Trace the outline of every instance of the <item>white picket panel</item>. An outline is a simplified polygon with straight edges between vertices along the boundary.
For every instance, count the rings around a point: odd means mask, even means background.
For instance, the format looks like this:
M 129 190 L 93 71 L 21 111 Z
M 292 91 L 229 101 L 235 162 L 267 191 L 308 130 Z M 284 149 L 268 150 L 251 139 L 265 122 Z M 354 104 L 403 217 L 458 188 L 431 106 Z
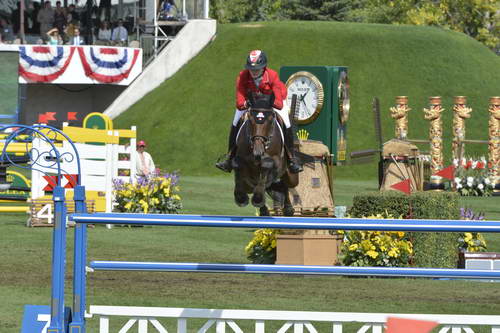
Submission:
M 234 333 L 242 331 L 234 320 L 249 320 L 254 321 L 255 333 L 261 333 L 266 332 L 265 321 L 286 321 L 277 332 L 285 333 L 291 330 L 295 333 L 310 332 L 317 332 L 313 322 L 328 322 L 332 325 L 330 331 L 334 333 L 343 333 L 343 323 L 358 323 L 362 325 L 356 333 L 382 333 L 386 322 L 389 317 L 434 321 L 444 326 L 439 332 L 463 333 L 475 333 L 470 325 L 480 325 L 490 327 L 490 333 L 500 333 L 500 315 L 452 315 L 365 313 L 321 312 L 287 311 L 239 310 L 200 309 L 180 308 L 97 306 L 91 305 L 88 313 L 89 317 L 97 316 L 107 318 L 114 316 L 153 320 L 164 318 L 177 318 L 177 333 L 187 333 L 187 320 L 191 318 L 207 319 L 204 325 L 197 331 L 201 333 L 207 332 L 215 324 L 217 333 L 225 332 L 228 325 Z M 110 333 L 102 329 L 100 333 Z

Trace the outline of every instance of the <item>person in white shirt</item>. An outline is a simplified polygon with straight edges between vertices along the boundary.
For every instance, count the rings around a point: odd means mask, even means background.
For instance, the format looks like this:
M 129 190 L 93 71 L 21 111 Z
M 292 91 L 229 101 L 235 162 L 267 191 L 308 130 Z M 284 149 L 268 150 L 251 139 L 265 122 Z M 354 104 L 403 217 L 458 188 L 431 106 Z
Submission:
M 97 38 L 99 43 L 107 45 L 111 40 L 111 36 L 112 32 L 109 26 L 109 25 L 108 21 L 103 21 L 98 31 L 98 35 Z
M 123 25 L 123 20 L 120 19 L 118 22 L 117 27 L 114 28 L 112 32 L 111 39 L 115 44 L 119 44 L 126 45 L 128 40 L 128 34 L 127 30 Z
M 73 37 L 71 37 L 69 45 L 84 45 L 84 39 L 81 37 L 79 28 L 75 28 Z
M 136 159 L 136 173 L 137 177 L 151 177 L 155 172 L 155 166 L 152 158 L 150 154 L 145 151 L 146 145 L 145 141 L 138 141 L 136 153 L 137 154 Z

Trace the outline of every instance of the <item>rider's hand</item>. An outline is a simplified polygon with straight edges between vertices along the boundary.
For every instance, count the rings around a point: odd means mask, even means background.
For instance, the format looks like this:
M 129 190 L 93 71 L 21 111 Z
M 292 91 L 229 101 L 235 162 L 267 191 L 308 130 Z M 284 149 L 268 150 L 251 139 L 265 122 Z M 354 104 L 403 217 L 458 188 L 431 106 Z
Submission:
M 244 104 L 244 108 L 247 109 L 249 109 L 251 106 L 251 104 L 249 100 L 246 100 Z

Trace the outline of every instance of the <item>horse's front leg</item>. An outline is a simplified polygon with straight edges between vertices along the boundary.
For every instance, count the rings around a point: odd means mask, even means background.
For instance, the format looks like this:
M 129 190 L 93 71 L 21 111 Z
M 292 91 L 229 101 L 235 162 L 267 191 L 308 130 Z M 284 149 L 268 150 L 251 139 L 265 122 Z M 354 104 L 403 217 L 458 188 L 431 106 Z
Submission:
M 245 186 L 244 182 L 243 182 L 238 170 L 235 170 L 235 179 L 234 196 L 235 202 L 239 207 L 243 207 L 247 206 L 249 202 L 249 198 L 248 195 L 245 190 Z
M 261 164 L 261 168 L 258 182 L 254 189 L 252 199 L 252 204 L 256 207 L 261 207 L 265 206 L 265 191 L 267 183 L 268 178 L 272 170 L 273 163 L 272 159 L 264 159 Z

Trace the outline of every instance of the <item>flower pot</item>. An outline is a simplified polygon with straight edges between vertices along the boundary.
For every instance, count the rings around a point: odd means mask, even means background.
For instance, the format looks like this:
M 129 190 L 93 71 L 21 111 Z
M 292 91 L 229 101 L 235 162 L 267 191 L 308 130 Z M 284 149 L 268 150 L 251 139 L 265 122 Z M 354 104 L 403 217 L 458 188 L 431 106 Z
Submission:
M 343 235 L 337 234 L 332 235 L 326 230 L 309 230 L 296 234 L 277 234 L 277 255 L 276 264 L 299 265 L 335 265 L 339 263 L 339 256 Z

